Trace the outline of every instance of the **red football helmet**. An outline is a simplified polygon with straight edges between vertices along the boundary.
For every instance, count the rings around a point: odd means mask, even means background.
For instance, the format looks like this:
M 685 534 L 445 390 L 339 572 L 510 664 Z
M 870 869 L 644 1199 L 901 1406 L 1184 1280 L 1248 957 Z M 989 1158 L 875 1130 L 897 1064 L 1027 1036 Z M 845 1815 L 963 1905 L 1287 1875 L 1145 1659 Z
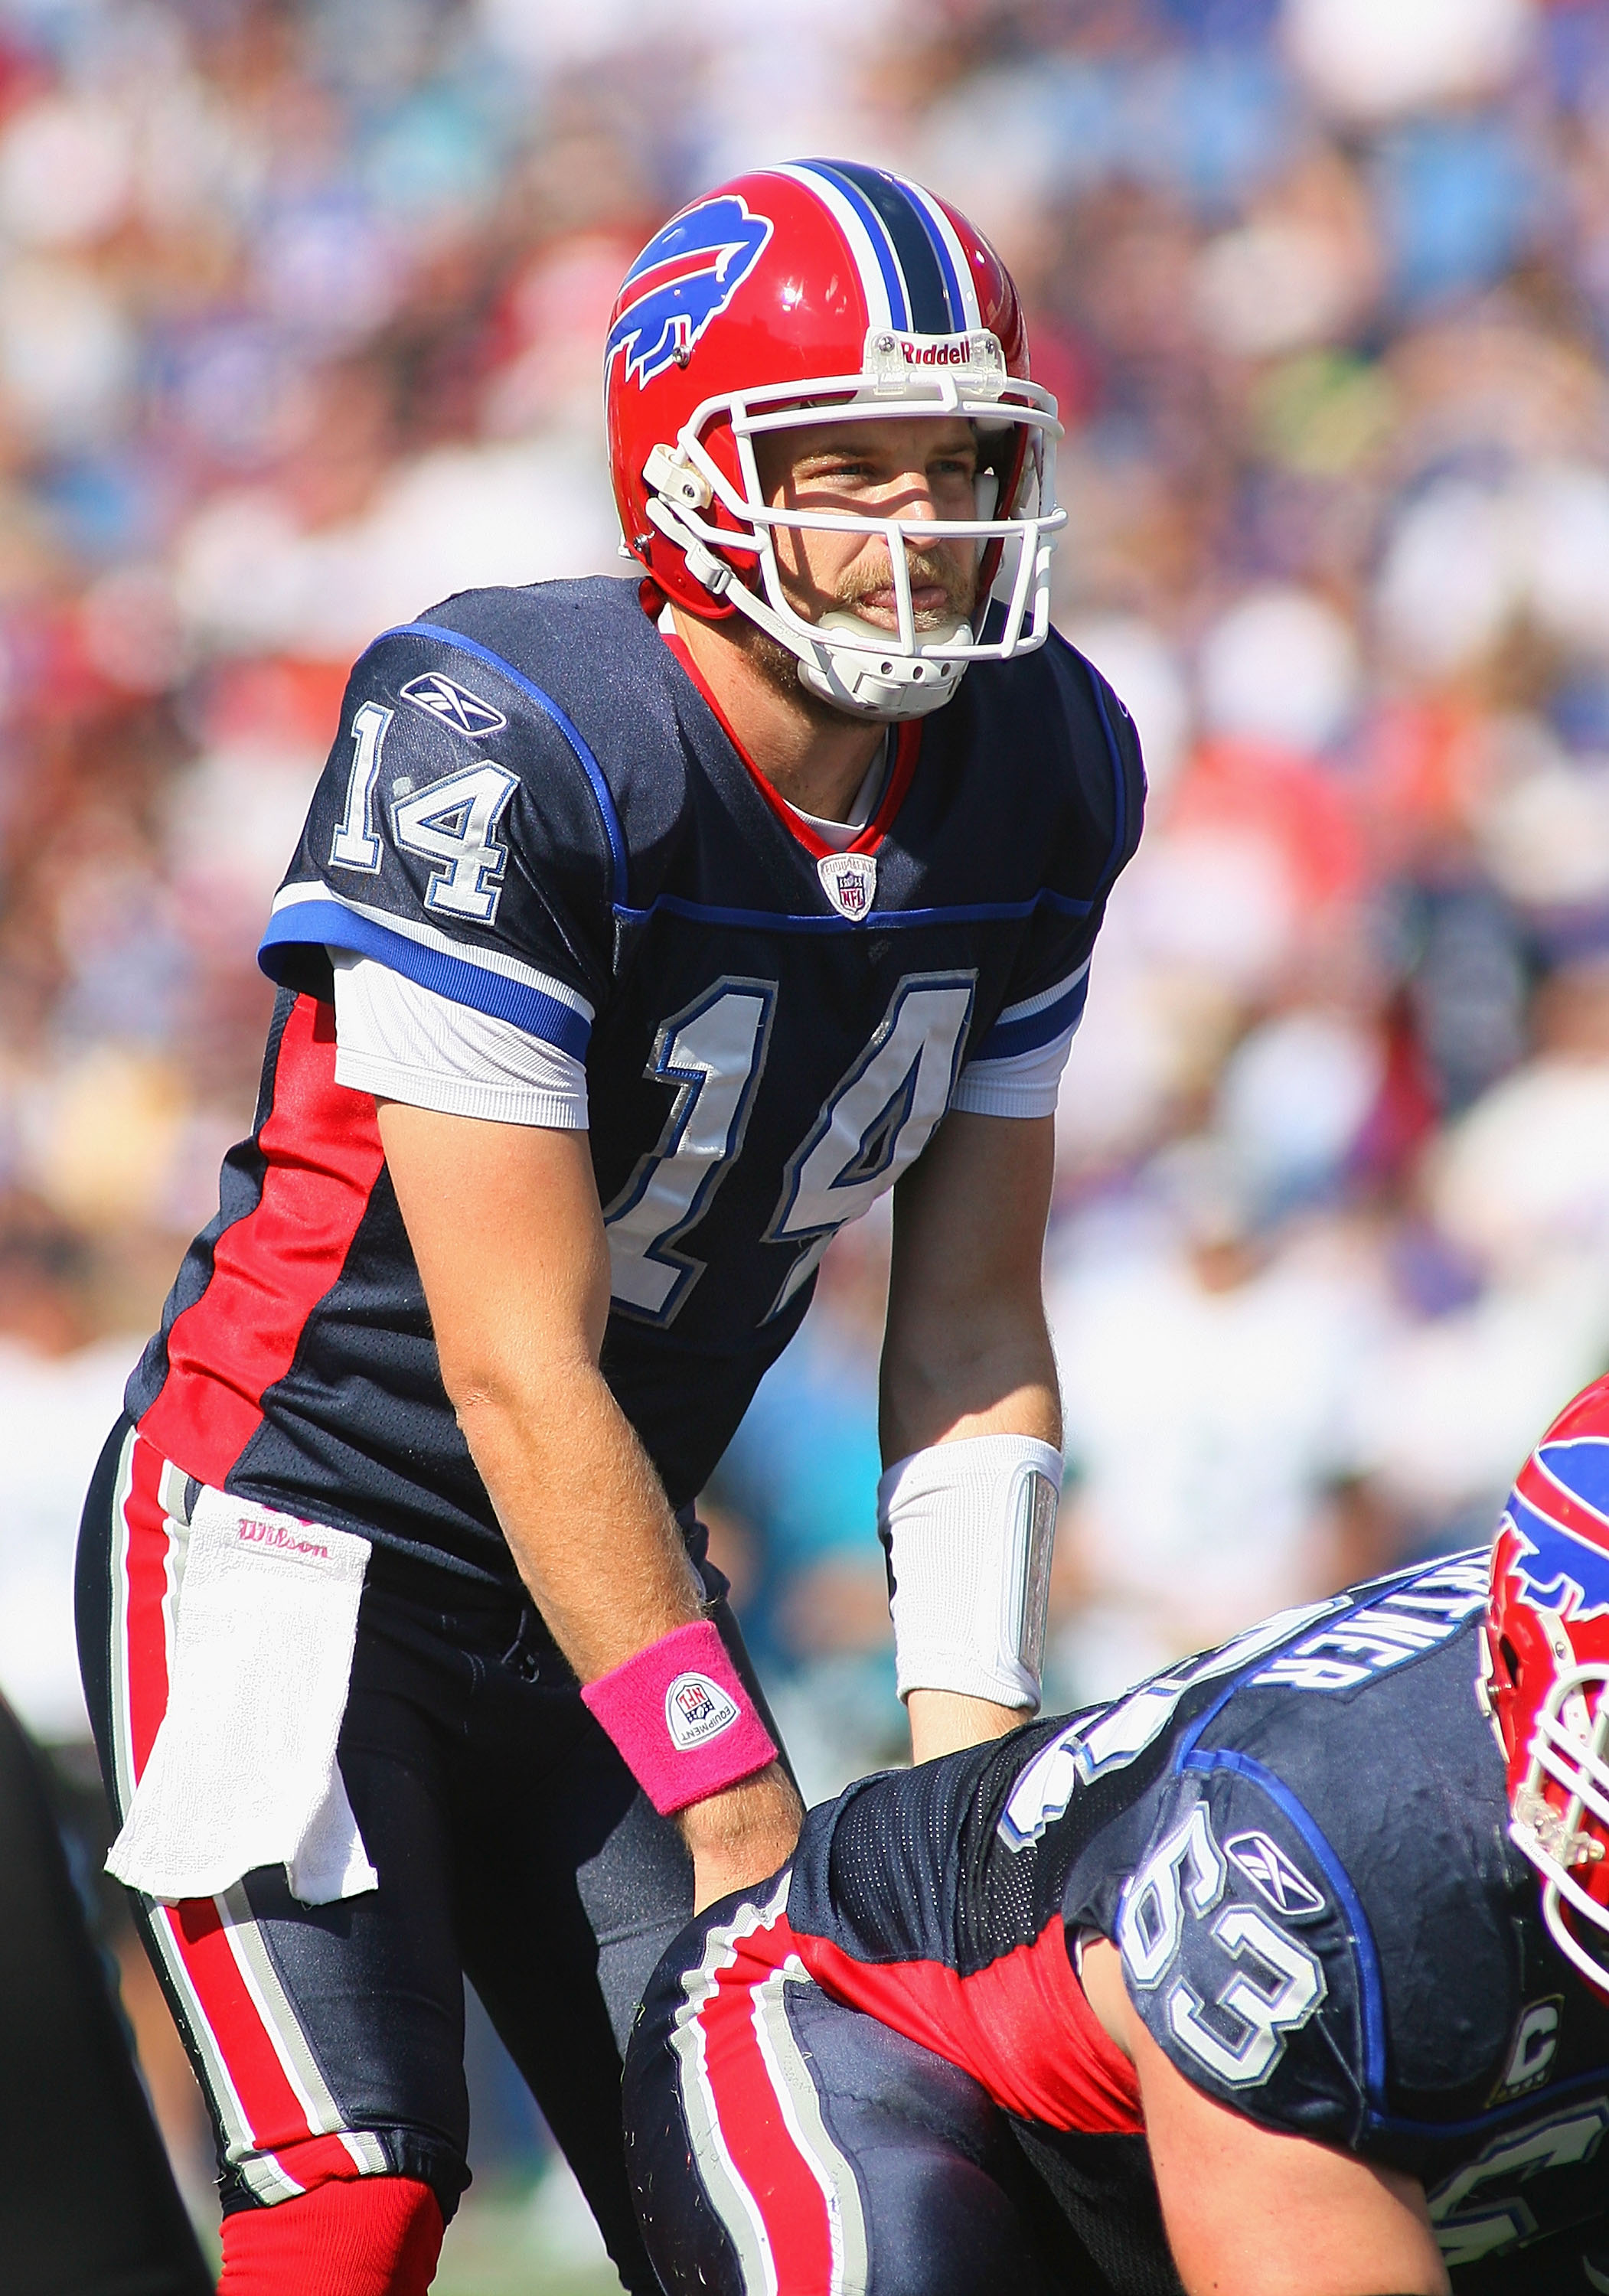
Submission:
M 688 205 L 653 238 L 629 271 L 617 300 L 605 349 L 605 398 L 612 476 L 627 545 L 669 599 L 706 619 L 740 611 L 795 653 L 809 687 L 850 713 L 891 719 L 921 714 L 949 699 L 971 660 L 1005 658 L 1043 644 L 1049 627 L 1049 554 L 1066 513 L 1055 504 L 1055 399 L 1030 381 L 1025 329 L 1015 288 L 997 257 L 966 219 L 915 185 L 885 171 L 846 162 L 807 161 L 744 174 Z M 973 520 L 912 520 L 772 509 L 762 497 L 752 443 L 759 434 L 807 423 L 917 414 L 968 419 L 982 452 Z M 887 541 L 899 620 L 894 636 L 845 611 L 810 623 L 787 603 L 779 577 L 773 534 L 784 526 L 880 535 Z M 917 631 L 904 545 L 969 537 L 979 548 L 978 629 L 964 619 Z M 1003 616 L 985 631 L 982 611 L 1010 549 Z
M 1593 1985 L 1609 1993 L 1609 1377 L 1585 1389 L 1556 1420 L 1520 1472 L 1494 1543 L 1481 1693 L 1506 1759 L 1512 1837 L 1543 1878 L 1543 1916 L 1558 1948 Z

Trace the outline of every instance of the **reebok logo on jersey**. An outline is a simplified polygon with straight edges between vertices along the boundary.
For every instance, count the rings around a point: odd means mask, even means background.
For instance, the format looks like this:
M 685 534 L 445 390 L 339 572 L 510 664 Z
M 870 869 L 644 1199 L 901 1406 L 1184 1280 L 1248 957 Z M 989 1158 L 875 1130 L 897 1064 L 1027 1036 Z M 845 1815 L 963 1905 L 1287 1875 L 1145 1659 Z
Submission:
M 506 717 L 439 671 L 421 673 L 400 688 L 401 697 L 465 737 L 472 740 L 497 731 L 507 726 Z
M 1259 1830 L 1250 1830 L 1226 1841 L 1227 1853 L 1262 1897 L 1277 1911 L 1289 1916 L 1321 1912 L 1326 1903 L 1323 1894 L 1313 1886 L 1269 1835 Z
M 670 1740 L 677 1751 L 689 1751 L 710 1742 L 739 1719 L 739 1709 L 726 1691 L 702 1674 L 688 1672 L 677 1677 L 665 1693 L 665 1719 Z
M 869 913 L 875 895 L 876 859 L 872 854 L 848 852 L 826 854 L 817 861 L 817 873 L 825 892 L 838 912 L 851 922 L 858 922 Z

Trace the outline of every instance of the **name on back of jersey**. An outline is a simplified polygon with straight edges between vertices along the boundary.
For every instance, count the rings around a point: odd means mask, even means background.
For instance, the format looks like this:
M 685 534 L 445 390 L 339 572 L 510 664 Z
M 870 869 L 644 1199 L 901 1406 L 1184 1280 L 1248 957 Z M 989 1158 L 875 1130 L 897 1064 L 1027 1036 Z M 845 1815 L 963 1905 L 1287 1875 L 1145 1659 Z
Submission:
M 1280 1652 L 1250 1678 L 1254 1685 L 1326 1692 L 1346 1691 L 1445 1644 L 1469 1619 L 1485 1608 L 1488 1598 L 1488 1565 L 1483 1554 L 1457 1559 L 1418 1575 L 1362 1606 L 1329 1621 Z

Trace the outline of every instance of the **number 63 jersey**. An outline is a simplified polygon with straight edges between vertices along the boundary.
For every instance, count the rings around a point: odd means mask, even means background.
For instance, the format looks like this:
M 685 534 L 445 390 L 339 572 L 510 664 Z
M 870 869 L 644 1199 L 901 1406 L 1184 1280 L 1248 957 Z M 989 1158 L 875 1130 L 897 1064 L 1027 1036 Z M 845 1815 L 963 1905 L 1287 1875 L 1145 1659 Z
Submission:
M 382 1553 L 505 1581 L 513 1566 L 441 1386 L 421 1285 L 380 1150 L 372 1097 L 336 1083 L 331 951 L 353 951 L 585 1063 L 592 1156 L 611 1248 L 613 1293 L 603 1368 L 679 1508 L 701 1489 L 766 1370 L 802 1318 L 822 1249 L 914 1161 L 949 1106 L 1021 1113 L 1021 1068 L 1076 1024 L 1106 893 L 1137 839 L 1144 787 L 1132 723 L 1098 675 L 1060 639 L 1014 662 L 976 666 L 946 709 L 898 733 L 876 813 L 845 853 L 830 852 L 744 759 L 686 660 L 659 633 L 632 582 L 601 579 L 464 594 L 377 641 L 353 671 L 339 734 L 269 925 L 260 960 L 279 986 L 254 1134 L 226 1160 L 219 1216 L 194 1243 L 128 1394 L 129 1414 L 162 1454 L 202 1481 L 369 1535 Z
M 868 2013 L 970 2071 L 1014 2119 L 1022 2144 L 1118 2290 L 1171 2288 L 1132 2071 L 1096 2023 L 1070 1972 L 1083 1941 L 1098 1935 L 1117 1945 L 1128 1993 L 1153 2038 L 1191 2085 L 1265 2127 L 1349 2150 L 1418 2178 L 1458 2296 L 1609 2288 L 1609 2005 L 1560 1957 L 1542 1923 L 1536 1875 L 1508 1838 L 1505 1763 L 1475 1695 L 1490 1557 L 1482 1549 L 1415 1568 L 1267 1622 L 1222 1649 L 1181 1663 L 1105 1708 L 1032 1726 L 994 1745 L 864 1782 L 806 1819 L 784 1902 L 735 1948 L 757 1964 L 795 1967 L 838 2002 Z

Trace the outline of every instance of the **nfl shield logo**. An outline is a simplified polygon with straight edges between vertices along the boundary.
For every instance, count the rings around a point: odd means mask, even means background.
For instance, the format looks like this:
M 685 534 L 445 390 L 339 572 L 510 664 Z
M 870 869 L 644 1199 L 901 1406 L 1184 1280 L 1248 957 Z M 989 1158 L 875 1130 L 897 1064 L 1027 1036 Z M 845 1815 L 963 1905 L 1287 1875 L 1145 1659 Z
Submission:
M 858 922 L 869 913 L 875 895 L 876 857 L 868 853 L 844 852 L 825 855 L 817 861 L 818 876 L 828 897 L 838 912 L 849 920 Z
M 705 1720 L 716 1709 L 709 1685 L 696 1679 L 685 1681 L 677 1696 L 677 1704 L 685 1724 L 694 1727 Z
M 665 1693 L 665 1721 L 672 1746 L 678 1751 L 689 1751 L 717 1736 L 740 1718 L 738 1706 L 722 1687 L 700 1673 L 688 1672 L 677 1677 Z

